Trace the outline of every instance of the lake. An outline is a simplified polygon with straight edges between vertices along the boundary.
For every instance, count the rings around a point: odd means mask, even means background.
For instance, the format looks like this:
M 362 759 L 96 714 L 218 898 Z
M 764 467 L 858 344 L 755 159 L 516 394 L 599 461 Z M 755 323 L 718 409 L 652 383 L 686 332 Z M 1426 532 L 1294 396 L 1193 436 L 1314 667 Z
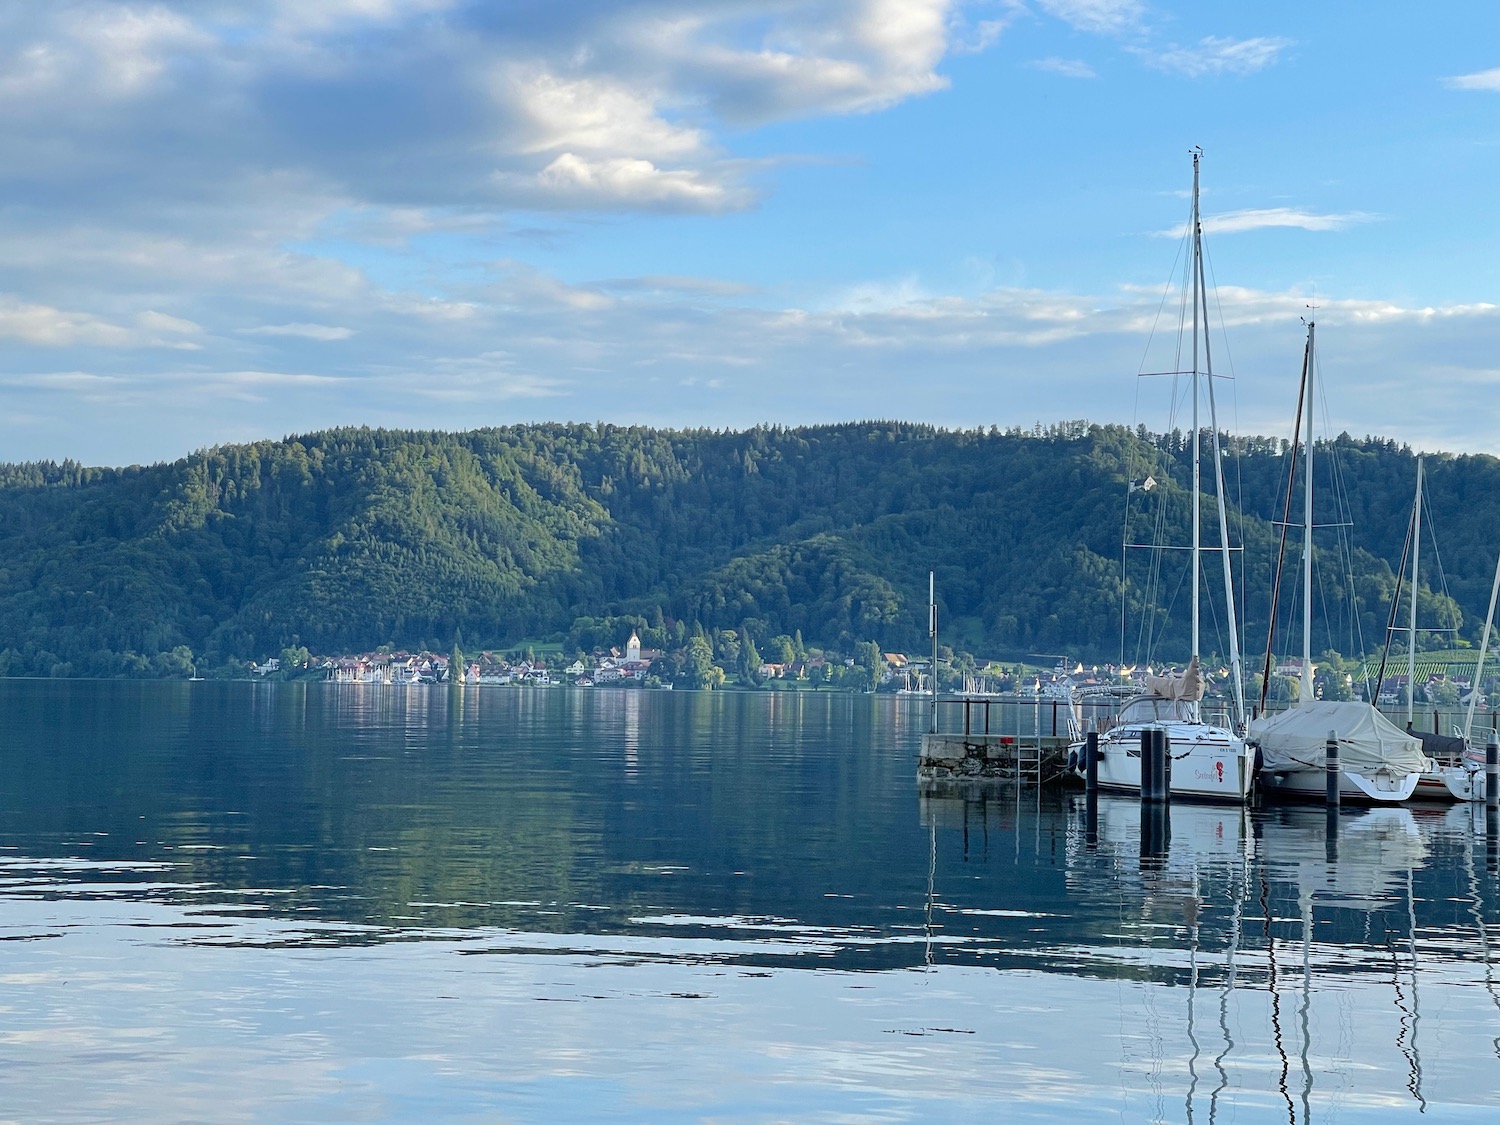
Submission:
M 1500 860 L 1482 808 L 1345 810 L 1331 828 L 1322 808 L 1220 809 L 1177 803 L 1163 824 L 1130 800 L 1101 798 L 1092 821 L 1081 793 L 1010 788 L 923 796 L 914 778 L 924 701 L 839 695 L 0 680 L 0 1121 L 1261 1122 L 1492 1121 L 1500 1095 Z

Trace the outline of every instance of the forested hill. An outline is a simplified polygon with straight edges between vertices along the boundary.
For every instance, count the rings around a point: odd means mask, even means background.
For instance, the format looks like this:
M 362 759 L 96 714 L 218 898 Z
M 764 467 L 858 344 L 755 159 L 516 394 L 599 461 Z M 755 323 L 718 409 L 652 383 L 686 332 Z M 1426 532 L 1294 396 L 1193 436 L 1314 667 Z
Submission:
M 1076 423 L 1038 431 L 953 431 L 885 422 L 727 432 L 570 425 L 524 425 L 455 434 L 348 429 L 208 450 L 170 464 L 109 470 L 54 463 L 0 466 L 0 674 L 159 674 L 185 645 L 201 668 L 272 653 L 295 640 L 320 653 L 377 646 L 498 646 L 554 634 L 580 647 L 603 642 L 634 616 L 661 642 L 704 629 L 745 629 L 756 640 L 799 630 L 808 643 L 848 652 L 858 641 L 919 650 L 925 645 L 927 571 L 936 569 L 946 642 L 983 655 L 1063 654 L 1106 661 L 1121 655 L 1122 519 L 1132 541 L 1187 542 L 1189 452 L 1182 437 Z M 1350 510 L 1319 512 L 1322 538 L 1316 649 L 1356 647 L 1346 566 L 1333 560 L 1337 537 L 1349 537 L 1354 590 L 1366 648 L 1381 637 L 1409 513 L 1416 457 L 1404 446 L 1342 437 L 1315 460 L 1338 467 Z M 1429 457 L 1429 506 L 1453 604 L 1427 594 L 1421 613 L 1432 626 L 1460 615 L 1467 636 L 1482 619 L 1500 538 L 1500 462 L 1487 456 Z M 1263 644 L 1287 461 L 1281 442 L 1238 441 L 1226 472 L 1237 504 L 1230 535 L 1243 549 L 1248 650 Z M 1142 659 L 1154 643 L 1168 660 L 1187 634 L 1184 553 L 1127 552 L 1126 659 Z M 1206 648 L 1224 649 L 1223 587 L 1216 558 L 1205 562 Z M 1127 494 L 1127 482 L 1151 475 L 1160 486 Z M 1207 541 L 1216 542 L 1216 516 L 1205 504 Z

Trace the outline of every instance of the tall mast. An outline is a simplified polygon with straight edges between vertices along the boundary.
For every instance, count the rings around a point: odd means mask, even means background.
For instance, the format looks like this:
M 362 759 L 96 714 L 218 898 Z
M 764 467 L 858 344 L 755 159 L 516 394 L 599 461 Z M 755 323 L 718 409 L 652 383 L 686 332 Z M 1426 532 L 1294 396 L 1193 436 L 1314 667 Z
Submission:
M 1464 741 L 1468 742 L 1471 735 L 1476 703 L 1478 697 L 1496 609 L 1497 599 L 1500 599 L 1500 559 L 1498 559 L 1485 626 L 1482 637 L 1463 732 Z
M 1315 373 L 1314 351 L 1315 345 L 1315 322 L 1308 323 L 1307 359 L 1305 376 L 1307 405 L 1306 418 L 1303 541 L 1303 596 L 1302 663 L 1298 703 L 1310 701 L 1313 697 L 1313 679 L 1311 661 L 1312 609 L 1313 465 L 1313 392 Z
M 1412 723 L 1414 715 L 1415 655 L 1417 611 L 1417 587 L 1419 568 L 1421 514 L 1424 470 L 1423 459 L 1419 456 L 1417 460 L 1417 481 L 1413 520 L 1412 565 L 1411 580 L 1411 600 L 1409 620 L 1409 644 L 1407 698 L 1407 725 Z
M 1213 454 L 1219 536 L 1227 613 L 1236 725 L 1243 727 L 1245 720 L 1244 680 L 1239 641 L 1237 616 L 1234 593 L 1219 426 L 1217 420 L 1216 403 L 1207 310 L 1207 289 L 1202 254 L 1197 259 L 1198 285 L 1202 306 L 1204 330 L 1204 353 Z
M 1191 655 L 1194 660 L 1200 656 L 1200 623 L 1201 475 L 1199 421 L 1199 372 L 1198 353 L 1200 288 L 1199 267 L 1201 260 L 1201 228 L 1199 202 L 1199 168 L 1201 151 L 1194 149 L 1193 154 L 1192 222 L 1192 258 L 1190 264 L 1192 272 L 1192 359 L 1191 382 L 1192 406 L 1192 489 L 1191 602 L 1192 614 Z

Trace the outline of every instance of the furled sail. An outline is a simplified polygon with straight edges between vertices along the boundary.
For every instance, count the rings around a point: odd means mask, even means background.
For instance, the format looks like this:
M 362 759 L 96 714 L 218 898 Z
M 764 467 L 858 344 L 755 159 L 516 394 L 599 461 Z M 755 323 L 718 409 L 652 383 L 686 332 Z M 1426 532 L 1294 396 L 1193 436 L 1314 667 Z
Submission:
M 1151 675 L 1146 676 L 1146 690 L 1148 694 L 1164 699 L 1198 701 L 1202 699 L 1205 693 L 1205 684 L 1196 655 L 1181 674 Z

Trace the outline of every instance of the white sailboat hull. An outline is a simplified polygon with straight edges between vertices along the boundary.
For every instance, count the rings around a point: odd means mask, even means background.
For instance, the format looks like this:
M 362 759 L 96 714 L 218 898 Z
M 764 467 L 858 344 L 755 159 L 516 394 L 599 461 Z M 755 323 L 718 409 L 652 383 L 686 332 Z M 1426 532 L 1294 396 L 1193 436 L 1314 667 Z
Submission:
M 1459 765 L 1435 765 L 1433 769 L 1421 774 L 1413 795 L 1414 799 L 1450 802 L 1476 802 L 1485 800 L 1486 788 L 1485 772 L 1482 765 L 1463 764 Z
M 1251 764 L 1243 741 L 1222 728 L 1191 722 L 1167 722 L 1145 726 L 1128 726 L 1111 731 L 1099 739 L 1098 786 L 1103 790 L 1139 794 L 1141 783 L 1141 732 L 1148 729 L 1163 729 L 1167 734 L 1171 766 L 1170 795 L 1175 798 L 1236 803 L 1246 802 L 1253 782 Z M 1081 763 L 1083 742 L 1073 747 Z
M 1400 774 L 1385 770 L 1366 772 L 1341 769 L 1339 789 L 1341 800 L 1367 804 L 1398 804 L 1411 799 L 1423 775 L 1416 772 Z M 1261 784 L 1266 792 L 1295 798 L 1326 800 L 1327 771 L 1318 769 L 1296 769 L 1283 771 L 1262 771 Z

